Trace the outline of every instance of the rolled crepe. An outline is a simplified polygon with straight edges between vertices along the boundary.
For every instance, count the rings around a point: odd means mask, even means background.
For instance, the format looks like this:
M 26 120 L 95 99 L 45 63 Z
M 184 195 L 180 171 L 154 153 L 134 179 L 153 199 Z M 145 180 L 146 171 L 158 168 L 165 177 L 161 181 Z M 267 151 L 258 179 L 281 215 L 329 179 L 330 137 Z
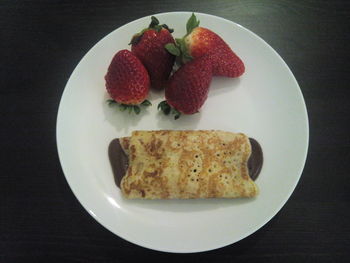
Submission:
M 201 198 L 228 198 L 253 197 L 258 194 L 258 187 L 249 176 L 248 167 L 248 160 L 251 154 L 251 146 L 248 138 L 245 134 L 220 131 L 185 131 L 164 130 L 160 131 L 134 131 L 130 137 L 119 138 L 120 145 L 128 156 L 128 169 L 121 182 L 121 191 L 125 198 L 132 199 L 178 199 Z

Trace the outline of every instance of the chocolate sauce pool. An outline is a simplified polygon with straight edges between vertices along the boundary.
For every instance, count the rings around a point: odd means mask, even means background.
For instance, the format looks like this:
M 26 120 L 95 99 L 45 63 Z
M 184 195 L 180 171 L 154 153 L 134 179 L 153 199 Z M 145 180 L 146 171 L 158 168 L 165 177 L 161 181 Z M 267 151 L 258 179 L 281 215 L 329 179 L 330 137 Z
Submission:
M 263 154 L 262 149 L 260 145 L 255 139 L 251 138 L 249 138 L 252 150 L 250 158 L 248 160 L 248 165 L 249 175 L 251 178 L 251 179 L 255 181 L 259 175 L 262 168 L 263 162 Z
M 119 139 L 115 139 L 111 141 L 111 142 L 108 149 L 108 153 L 113 172 L 116 185 L 120 188 L 120 185 L 122 178 L 125 174 L 127 170 L 128 166 L 128 157 L 123 150 L 119 141 Z
M 108 153 L 113 172 L 116 185 L 120 188 L 120 184 L 122 179 L 126 172 L 128 167 L 128 157 L 123 150 L 120 144 L 119 139 L 115 139 L 111 141 L 108 149 Z M 263 163 L 263 154 L 262 149 L 259 143 L 253 138 L 249 138 L 251 144 L 252 152 L 250 157 L 248 161 L 248 165 L 249 175 L 252 180 L 256 180 L 260 173 Z

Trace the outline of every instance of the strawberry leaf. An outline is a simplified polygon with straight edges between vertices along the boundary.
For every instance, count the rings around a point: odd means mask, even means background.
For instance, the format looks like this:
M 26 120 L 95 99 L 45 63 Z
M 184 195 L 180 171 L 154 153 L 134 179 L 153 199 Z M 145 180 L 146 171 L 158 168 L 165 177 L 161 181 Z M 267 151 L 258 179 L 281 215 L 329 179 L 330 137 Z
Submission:
M 148 30 L 149 30 L 149 28 L 145 28 L 138 33 L 134 34 L 129 44 L 130 45 L 135 45 L 139 42 L 140 42 L 142 38 L 144 33 Z
M 153 28 L 157 25 L 159 25 L 159 21 L 156 17 L 152 16 L 151 17 L 151 22 L 149 26 L 149 28 Z
M 134 112 L 138 115 L 139 114 L 141 110 L 139 106 L 135 105 L 133 107 Z
M 109 105 L 110 106 L 117 105 L 120 111 L 123 112 L 127 110 L 129 110 L 128 111 L 130 115 L 133 111 L 135 114 L 139 114 L 141 112 L 141 108 L 140 105 L 143 106 L 148 106 L 153 105 L 147 100 L 143 101 L 142 103 L 138 105 L 134 105 L 126 104 L 119 103 L 111 99 L 109 99 L 106 101 Z
M 181 41 L 183 41 L 183 39 L 181 38 L 175 38 L 175 42 L 177 46 L 180 46 Z
M 186 63 L 192 60 L 194 58 L 191 56 L 186 52 L 187 53 L 183 53 L 182 56 L 182 62 L 185 63 Z
M 181 52 L 179 48 L 173 43 L 169 43 L 165 45 L 165 49 L 171 54 L 176 56 L 180 56 Z
M 152 16 L 151 17 L 151 23 L 150 23 L 148 28 L 153 29 L 154 29 L 158 32 L 160 32 L 162 29 L 163 28 L 169 31 L 169 33 L 173 33 L 174 31 L 174 29 L 169 28 L 168 25 L 164 24 L 160 25 L 159 22 L 159 21 L 156 17 Z
M 168 33 L 173 33 L 174 31 L 175 30 L 170 28 L 165 24 L 160 25 L 167 30 L 170 32 Z
M 181 113 L 179 111 L 174 108 L 173 107 L 171 111 L 173 115 L 174 114 L 175 114 L 174 119 L 177 120 L 181 115 Z
M 171 106 L 165 101 L 163 101 L 159 103 L 157 108 L 159 109 L 157 110 L 161 110 L 165 115 L 169 115 L 169 114 L 171 111 Z
M 181 52 L 185 52 L 187 51 L 187 47 L 185 42 L 185 38 L 176 38 L 176 44 L 180 49 Z
M 150 101 L 146 100 L 145 100 L 140 104 L 143 106 L 151 106 L 152 105 Z
M 128 107 L 128 105 L 122 104 L 120 104 L 119 107 L 120 111 L 124 112 Z
M 109 99 L 105 101 L 107 102 L 109 106 L 111 106 L 115 104 L 119 104 L 117 102 L 111 99 Z
M 167 102 L 165 101 L 163 101 L 159 103 L 157 107 L 157 110 L 161 110 L 162 109 L 162 105 Z
M 160 25 L 155 25 L 153 28 L 158 32 L 160 32 L 162 30 L 162 26 Z
M 174 117 L 174 118 L 176 121 L 179 117 L 180 119 L 181 113 L 178 114 L 177 113 Z
M 181 113 L 177 110 L 176 109 L 171 107 L 167 102 L 168 101 L 163 101 L 159 103 L 157 108 L 162 111 L 165 115 L 169 115 L 170 113 L 174 115 L 175 115 L 174 118 L 176 121 L 181 115 Z
M 192 31 L 193 29 L 199 26 L 200 22 L 199 19 L 198 21 L 196 17 L 193 12 L 191 16 L 187 22 L 186 26 L 187 34 L 188 36 Z
M 184 39 L 176 39 L 176 42 L 178 45 L 182 54 L 187 53 L 187 49 Z
M 143 34 L 142 34 L 138 33 L 140 34 L 135 34 L 132 38 L 128 45 L 135 45 L 140 42 L 141 38 L 142 38 Z
M 181 62 L 184 64 L 193 59 L 192 56 L 189 55 L 189 52 L 186 44 L 184 38 L 177 38 L 176 41 L 176 43 L 178 47 L 180 50 Z

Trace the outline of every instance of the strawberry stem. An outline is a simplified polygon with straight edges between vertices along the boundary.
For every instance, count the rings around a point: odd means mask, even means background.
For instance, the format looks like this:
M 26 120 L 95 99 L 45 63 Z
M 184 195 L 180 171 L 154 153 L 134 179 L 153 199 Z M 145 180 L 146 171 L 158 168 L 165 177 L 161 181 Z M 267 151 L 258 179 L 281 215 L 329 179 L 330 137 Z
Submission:
M 173 43 L 168 43 L 165 45 L 165 49 L 171 54 L 176 56 L 180 56 L 181 52 L 179 48 Z
M 181 64 L 184 64 L 192 60 L 193 58 L 189 53 L 189 51 L 185 41 L 185 39 L 193 30 L 195 28 L 199 26 L 200 22 L 192 12 L 192 14 L 188 21 L 187 20 L 186 28 L 187 32 L 186 35 L 181 38 L 176 38 L 175 40 L 175 44 L 171 43 L 165 45 L 166 50 L 173 55 L 174 55 L 180 58 L 176 60 L 181 62 Z
M 180 62 L 183 64 L 185 64 L 193 59 L 193 58 L 189 53 L 188 48 L 185 42 L 185 38 L 186 36 L 182 37 L 184 38 L 176 38 L 175 40 L 175 44 L 168 45 L 168 44 L 164 47 L 168 50 L 167 51 L 176 56 L 179 57 Z

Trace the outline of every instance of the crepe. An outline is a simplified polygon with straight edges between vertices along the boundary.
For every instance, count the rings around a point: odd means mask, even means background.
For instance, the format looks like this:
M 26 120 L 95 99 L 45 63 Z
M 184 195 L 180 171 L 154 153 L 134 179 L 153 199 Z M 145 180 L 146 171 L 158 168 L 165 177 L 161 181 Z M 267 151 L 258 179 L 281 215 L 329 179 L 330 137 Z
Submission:
M 127 171 L 121 182 L 121 189 L 124 196 L 129 199 L 178 199 L 201 198 L 226 198 L 253 197 L 258 194 L 258 187 L 249 176 L 247 164 L 251 153 L 251 146 L 248 138 L 245 134 L 220 131 L 185 131 L 164 130 L 160 131 L 134 131 L 130 137 L 119 138 L 120 144 L 128 156 L 129 162 Z

